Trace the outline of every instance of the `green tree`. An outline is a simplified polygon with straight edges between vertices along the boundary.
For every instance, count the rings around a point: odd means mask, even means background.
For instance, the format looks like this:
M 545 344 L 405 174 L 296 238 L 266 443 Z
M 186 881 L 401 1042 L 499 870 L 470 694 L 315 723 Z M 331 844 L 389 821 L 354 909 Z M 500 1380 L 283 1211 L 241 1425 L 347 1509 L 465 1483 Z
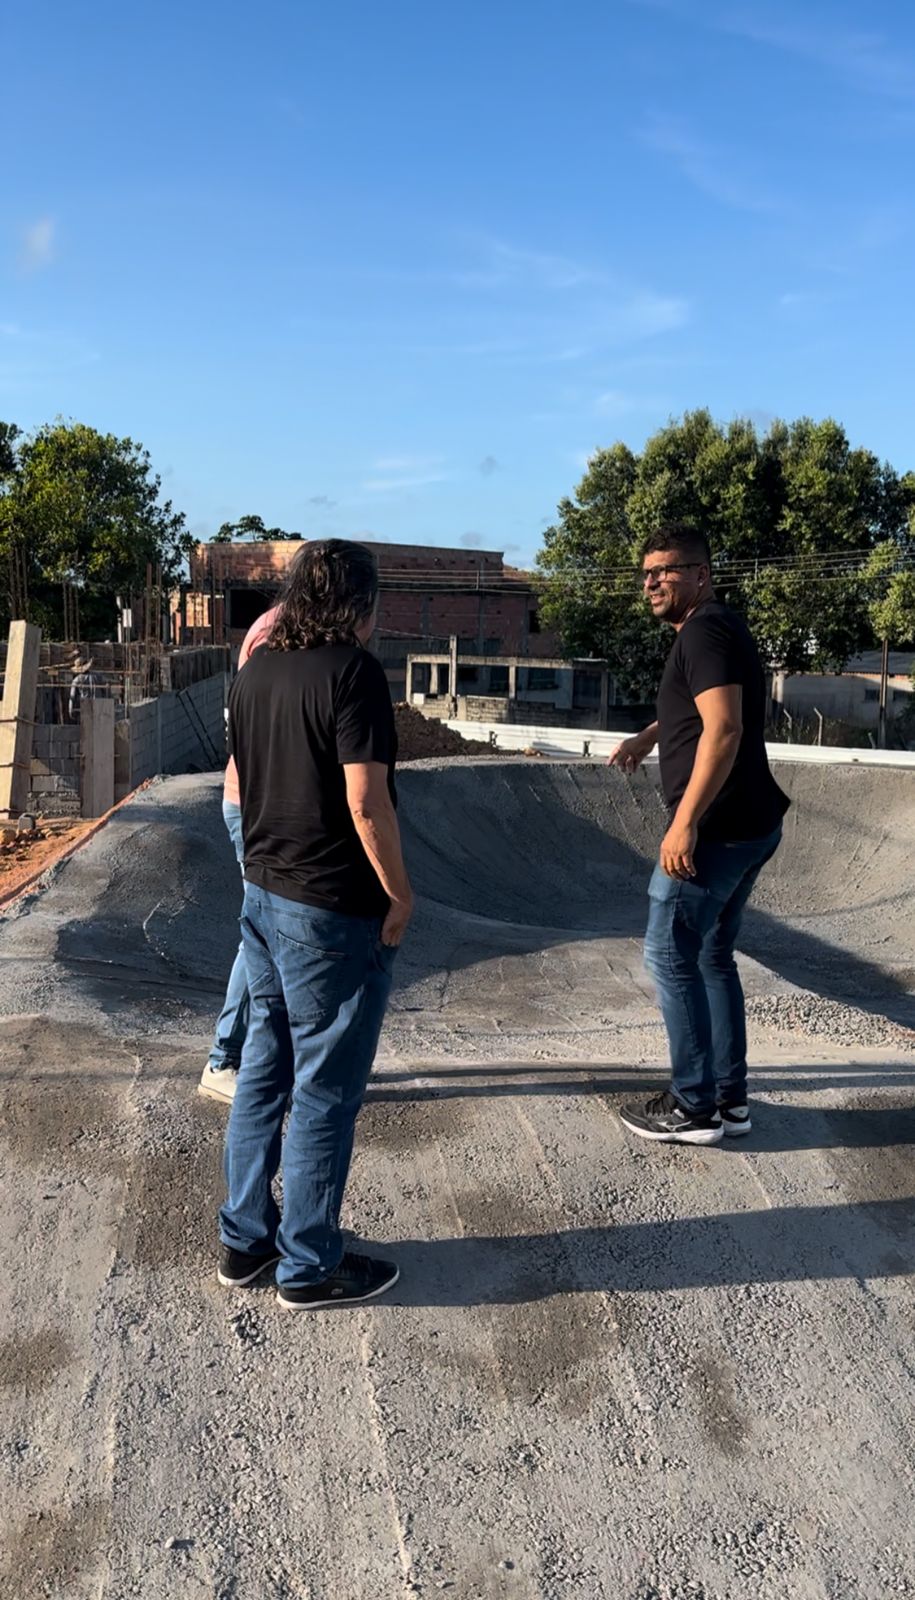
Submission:
M 654 692 L 664 652 L 660 632 L 638 604 L 632 530 L 628 510 L 636 482 L 638 460 L 624 444 L 618 443 L 593 455 L 572 499 L 561 500 L 557 523 L 545 531 L 543 548 L 537 559 L 540 572 L 540 612 L 545 623 L 559 632 L 564 653 L 573 657 L 605 658 L 627 694 L 650 697 Z
M 20 437 L 21 431 L 16 425 L 0 421 L 0 492 L 15 474 L 17 465 L 16 440 Z
M 895 647 L 915 645 L 915 567 L 907 564 L 905 557 L 898 546 L 889 541 L 877 547 L 868 561 L 867 576 L 870 598 L 869 613 L 873 631 L 877 639 L 888 639 Z
M 225 522 L 211 539 L 210 543 L 225 543 L 249 540 L 258 542 L 273 541 L 301 541 L 302 535 L 298 532 L 289 532 L 277 527 L 266 527 L 261 516 L 249 514 L 239 518 L 236 523 Z
M 868 567 L 869 554 L 885 546 L 904 562 L 907 518 L 915 501 L 915 479 L 900 477 L 868 450 L 852 449 L 841 426 L 832 420 L 775 421 L 762 438 L 750 421 L 740 418 L 723 427 L 699 409 L 657 431 L 638 457 L 621 445 L 597 452 L 571 499 L 561 501 L 557 523 L 547 531 L 539 558 L 544 620 L 559 631 L 565 651 L 606 655 L 621 685 L 635 695 L 654 691 L 659 659 L 669 646 L 670 634 L 651 623 L 634 581 L 640 543 L 662 520 L 685 519 L 707 533 L 713 549 L 717 592 L 746 613 L 767 660 L 788 670 L 839 670 L 851 655 L 873 643 L 877 603 L 889 596 L 890 575 L 879 565 Z M 903 597 L 892 613 L 897 627 L 907 589 L 900 572 L 891 591 Z
M 161 480 L 153 471 L 147 450 L 132 440 L 101 433 L 83 424 L 58 421 L 15 441 L 15 471 L 8 478 L 0 515 L 0 554 L 9 554 L 16 544 L 27 551 L 30 605 L 42 613 L 43 624 L 60 628 L 62 603 L 59 585 L 70 583 L 78 589 L 83 630 L 114 631 L 116 596 L 144 588 L 148 563 L 161 569 L 163 588 L 176 584 L 193 541 L 187 531 L 183 515 L 161 498 Z

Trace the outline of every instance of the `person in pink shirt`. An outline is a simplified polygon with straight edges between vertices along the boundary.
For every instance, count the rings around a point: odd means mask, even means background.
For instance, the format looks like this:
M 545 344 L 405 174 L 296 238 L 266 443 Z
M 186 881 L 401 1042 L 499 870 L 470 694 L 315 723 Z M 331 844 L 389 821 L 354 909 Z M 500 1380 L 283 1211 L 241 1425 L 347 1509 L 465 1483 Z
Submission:
M 229 979 L 224 1004 L 218 1019 L 209 1058 L 203 1070 L 198 1089 L 201 1095 L 229 1104 L 234 1098 L 239 1065 L 248 1025 L 249 999 L 243 949 L 240 943 Z M 230 757 L 225 774 L 222 811 L 225 823 L 242 872 L 244 855 L 238 775 L 234 759 Z M 246 635 L 239 654 L 239 671 L 255 650 L 264 643 L 280 608 L 274 606 L 257 619 Z

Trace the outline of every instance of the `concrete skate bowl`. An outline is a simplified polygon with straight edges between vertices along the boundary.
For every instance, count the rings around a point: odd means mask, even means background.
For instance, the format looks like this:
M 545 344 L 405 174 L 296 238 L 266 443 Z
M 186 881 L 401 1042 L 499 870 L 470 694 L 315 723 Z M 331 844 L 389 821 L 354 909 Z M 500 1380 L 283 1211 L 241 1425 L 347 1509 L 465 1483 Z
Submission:
M 666 818 L 654 768 L 628 779 L 602 764 L 519 761 L 424 763 L 399 775 L 405 845 L 418 893 L 454 915 L 490 921 L 493 949 L 499 944 L 499 925 L 538 931 L 544 947 L 563 936 L 632 938 L 644 931 L 646 885 Z M 742 950 L 780 978 L 832 1001 L 845 1002 L 908 1027 L 915 1026 L 915 771 L 862 766 L 780 763 L 776 777 L 792 800 L 781 850 L 760 880 L 741 940 Z

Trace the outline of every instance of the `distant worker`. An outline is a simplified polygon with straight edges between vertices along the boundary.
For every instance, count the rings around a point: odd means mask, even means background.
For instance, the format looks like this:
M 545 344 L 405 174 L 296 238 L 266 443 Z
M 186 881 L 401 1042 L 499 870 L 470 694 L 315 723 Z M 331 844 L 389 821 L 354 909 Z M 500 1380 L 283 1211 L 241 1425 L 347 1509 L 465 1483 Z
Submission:
M 771 775 L 764 741 L 765 679 L 756 646 L 742 617 L 717 601 L 712 588 L 709 545 L 704 535 L 678 522 L 661 526 L 644 544 L 642 581 L 654 617 L 671 625 L 676 635 L 657 693 L 657 721 L 618 747 L 609 761 L 631 775 L 658 744 L 661 784 L 671 817 L 649 888 L 650 905 L 644 961 L 655 981 L 669 1041 L 672 1074 L 669 1090 L 621 1108 L 622 1121 L 633 1132 L 649 1140 L 704 1145 L 749 1132 L 745 1003 L 734 955 L 742 915 L 760 871 L 778 849 L 788 800 Z
M 255 652 L 233 684 L 229 707 L 230 748 L 237 761 L 244 840 L 245 888 L 242 929 L 250 1004 L 248 1028 L 226 1139 L 227 1199 L 220 1213 L 219 1282 L 244 1287 L 276 1262 L 279 1304 L 292 1311 L 361 1302 L 383 1293 L 398 1280 L 397 1265 L 343 1249 L 340 1215 L 355 1131 L 389 996 L 394 958 L 412 914 L 412 893 L 402 857 L 394 785 L 396 734 L 389 688 L 381 663 L 366 649 L 377 619 L 378 573 L 374 556 L 359 544 L 334 540 L 308 543 L 295 558 L 266 647 Z M 283 1203 L 281 1215 L 271 1187 L 282 1159 Z M 282 1123 L 292 1095 L 285 1139 Z
M 234 1096 L 242 1050 L 247 1030 L 249 1005 L 243 943 L 239 945 L 229 979 L 223 1006 L 218 1019 L 208 1060 L 203 1070 L 198 1089 L 201 1095 L 230 1104 Z M 240 868 L 243 874 L 243 843 L 238 778 L 235 760 L 230 756 L 225 774 L 222 809 L 223 818 Z M 274 606 L 257 619 L 247 633 L 240 649 L 238 665 L 240 670 L 255 650 L 264 643 L 278 614 L 278 607 Z
M 73 676 L 70 688 L 68 705 L 70 721 L 77 723 L 80 719 L 80 707 L 84 700 L 107 697 L 108 691 L 106 680 L 100 673 L 93 671 L 94 663 L 92 658 L 82 658 L 81 653 L 76 652 L 70 665 Z

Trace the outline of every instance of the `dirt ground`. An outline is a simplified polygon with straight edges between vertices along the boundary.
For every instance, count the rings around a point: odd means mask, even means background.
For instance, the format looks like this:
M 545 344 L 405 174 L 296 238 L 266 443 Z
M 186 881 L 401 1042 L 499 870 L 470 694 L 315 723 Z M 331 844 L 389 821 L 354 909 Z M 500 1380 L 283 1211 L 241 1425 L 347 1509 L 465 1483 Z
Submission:
M 468 739 L 435 720 L 426 718 L 409 704 L 402 702 L 395 705 L 395 717 L 398 740 L 398 762 L 454 756 L 491 756 L 500 754 L 487 743 Z
M 42 872 L 51 866 L 94 825 L 90 820 L 68 819 L 40 819 L 35 830 L 18 833 L 8 839 L 0 839 L 0 904 L 15 893 L 37 873 Z

